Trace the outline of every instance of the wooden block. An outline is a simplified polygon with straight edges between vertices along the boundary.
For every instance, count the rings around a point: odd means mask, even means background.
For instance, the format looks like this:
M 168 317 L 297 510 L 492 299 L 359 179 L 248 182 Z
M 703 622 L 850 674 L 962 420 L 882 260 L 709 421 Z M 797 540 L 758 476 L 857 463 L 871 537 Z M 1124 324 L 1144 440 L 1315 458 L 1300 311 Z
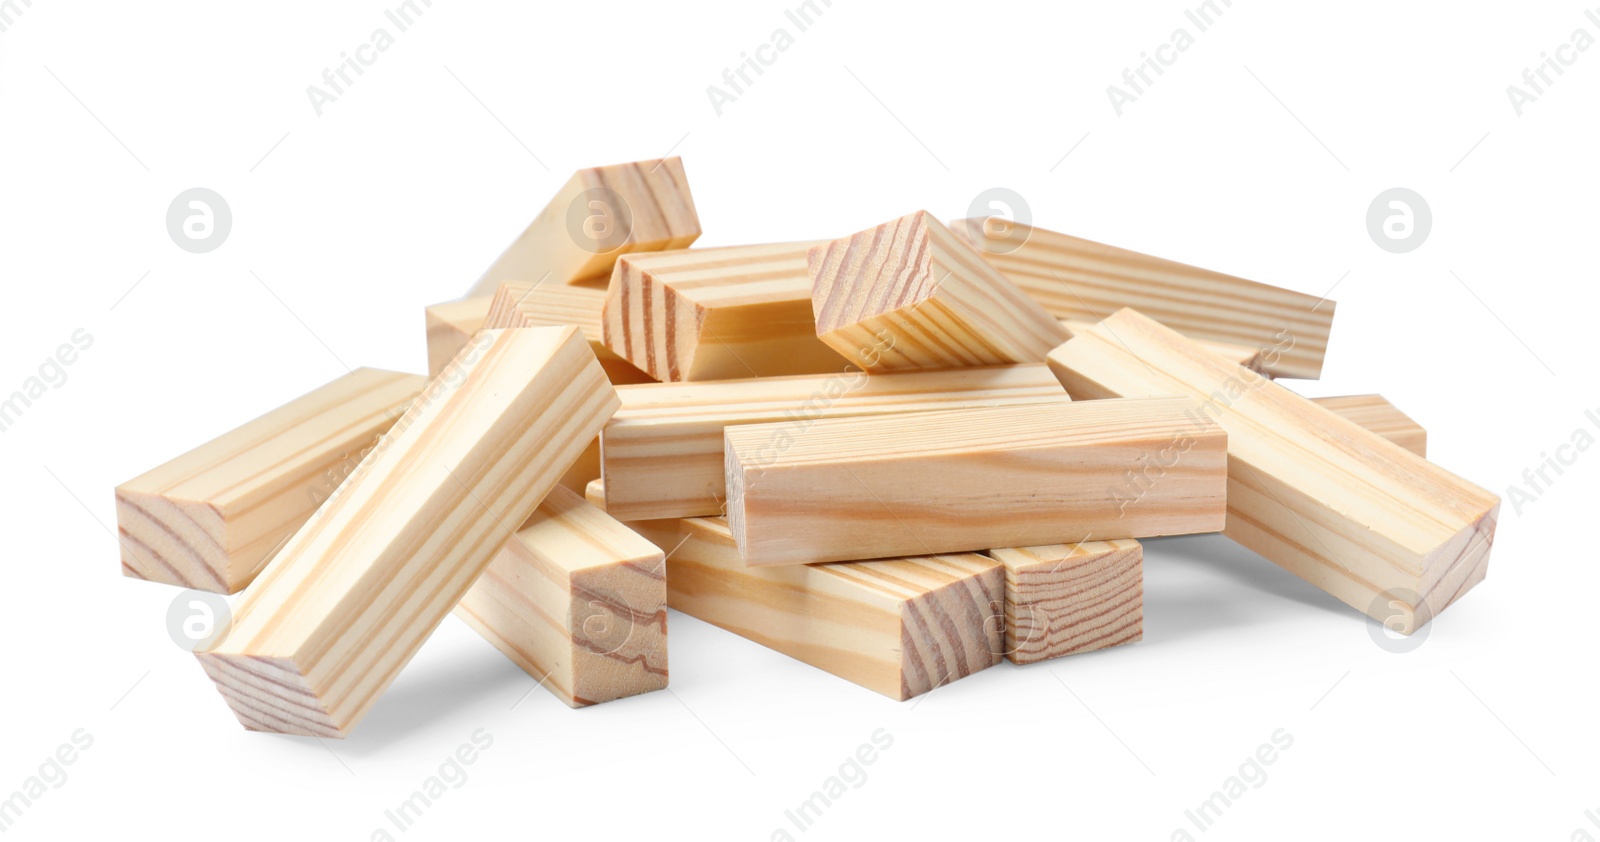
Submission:
M 622 521 L 723 514 L 726 491 L 723 431 L 728 425 L 782 422 L 784 437 L 798 437 L 817 419 L 980 406 L 1012 406 L 1065 401 L 1066 393 L 1046 366 L 1036 364 L 867 375 L 859 371 L 828 376 L 800 376 L 741 381 L 631 386 L 618 389 L 624 405 L 602 433 L 602 472 L 606 479 L 606 509 Z
M 498 258 L 467 295 L 492 295 L 504 281 L 562 284 L 605 281 L 618 257 L 626 253 L 684 248 L 693 243 L 702 231 L 680 157 L 674 157 L 578 170 L 520 236 Z
M 1200 340 L 1196 340 L 1199 344 L 1239 365 L 1261 372 L 1263 368 L 1262 361 L 1264 350 L 1256 347 Z M 1069 337 L 1081 330 L 1093 326 L 1093 322 L 1062 320 L 1062 326 L 1068 331 Z
M 1336 302 L 1022 224 L 985 225 L 994 220 L 977 218 L 951 222 L 953 234 L 979 251 L 985 259 L 1053 315 L 1063 319 L 1095 322 L 1123 307 L 1134 308 L 1191 338 L 1262 349 L 1264 370 L 1275 376 L 1314 379 L 1320 376 Z
M 570 490 L 556 487 L 527 523 L 500 550 L 488 568 L 454 610 L 456 614 L 568 705 L 580 707 L 665 688 L 668 680 L 665 567 L 661 550 Z
M 465 299 L 433 305 L 426 308 L 427 339 L 430 377 L 437 377 L 476 333 L 483 328 L 493 299 L 492 295 Z
M 811 303 L 812 284 L 807 265 L 808 253 L 819 241 L 658 252 L 626 256 L 617 261 L 607 293 L 604 338 L 611 349 L 660 381 L 693 381 L 839 372 L 851 364 L 818 338 Z
M 1068 337 L 1061 324 L 924 210 L 813 249 L 808 257 L 813 286 L 813 304 L 818 336 L 839 353 L 873 372 L 893 370 L 1037 362 Z
M 1201 401 L 1201 411 L 1228 431 L 1228 522 L 1225 534 L 1358 609 L 1409 634 L 1485 577 L 1500 499 L 1324 407 L 1229 362 L 1136 311 L 1124 309 L 1051 352 L 1051 365 L 1073 396 L 1082 399 L 1178 394 Z M 1404 617 L 1394 617 L 1396 605 L 1404 605 Z
M 525 522 L 617 406 L 615 394 L 576 327 L 483 331 L 429 387 L 340 488 L 289 541 L 235 605 L 233 622 L 217 644 L 196 655 L 247 729 L 340 738 L 349 733 L 450 610 L 460 601 L 519 523 Z
M 1004 575 L 1000 564 L 976 554 L 943 555 L 872 562 L 751 569 L 743 564 L 725 520 L 718 518 L 679 520 L 680 537 L 657 534 L 659 543 L 680 542 L 667 558 L 668 603 L 673 608 L 894 699 L 905 700 L 998 663 L 1001 644 L 998 614 L 1004 593 Z
M 363 367 L 116 488 L 116 505 L 123 573 L 130 577 L 220 593 L 234 593 L 248 585 L 281 546 L 310 516 L 403 413 L 427 382 L 420 376 Z
M 1400 446 L 1422 457 L 1426 456 L 1426 430 L 1380 395 L 1366 395 L 1327 397 L 1310 399 L 1315 403 Z
M 1143 400 L 1076 402 L 818 420 L 784 448 L 773 446 L 784 434 L 782 424 L 737 426 L 725 430 L 729 522 L 747 565 L 778 565 L 952 552 L 975 548 L 1011 547 L 1221 531 L 1226 514 L 1226 434 L 1187 397 Z
M 605 290 L 559 285 L 509 282 L 502 285 L 492 300 L 485 323 L 488 328 L 532 327 L 572 325 L 580 328 L 613 385 L 656 382 L 654 378 L 617 355 L 604 343 L 602 320 L 606 299 Z
M 1142 638 L 1142 546 L 1135 540 L 1119 540 L 991 550 L 987 554 L 1004 565 L 1006 576 L 1004 651 L 1008 660 L 1021 665 L 1138 641 Z

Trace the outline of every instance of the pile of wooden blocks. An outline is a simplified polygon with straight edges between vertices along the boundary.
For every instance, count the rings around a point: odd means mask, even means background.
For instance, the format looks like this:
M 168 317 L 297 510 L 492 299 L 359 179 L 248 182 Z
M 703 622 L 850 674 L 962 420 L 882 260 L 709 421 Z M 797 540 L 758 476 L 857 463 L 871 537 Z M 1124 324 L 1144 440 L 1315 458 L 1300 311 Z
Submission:
M 197 658 L 246 728 L 329 737 L 348 735 L 451 610 L 569 705 L 583 706 L 666 687 L 668 605 L 891 698 L 904 700 L 1008 659 L 1022 664 L 1129 643 L 1142 638 L 1142 537 L 1220 532 L 1401 632 L 1412 633 L 1485 577 L 1499 499 L 1424 459 L 1424 431 L 1378 395 L 1309 400 L 1273 380 L 1320 375 L 1334 302 L 1000 219 L 936 220 L 923 211 L 832 241 L 690 249 L 701 229 L 681 161 L 671 158 L 579 171 L 463 299 L 426 310 L 431 378 L 362 368 L 117 488 L 123 571 L 131 577 L 222 593 L 240 592 L 229 628 Z

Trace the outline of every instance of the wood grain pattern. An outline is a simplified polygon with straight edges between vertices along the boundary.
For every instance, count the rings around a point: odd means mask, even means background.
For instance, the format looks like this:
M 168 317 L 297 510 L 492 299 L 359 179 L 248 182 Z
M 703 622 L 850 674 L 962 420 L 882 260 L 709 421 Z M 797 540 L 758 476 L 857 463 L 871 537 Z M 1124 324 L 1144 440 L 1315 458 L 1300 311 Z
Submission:
M 1073 396 L 1082 399 L 1177 394 L 1201 401 L 1206 414 L 1228 431 L 1228 536 L 1364 612 L 1406 634 L 1420 627 L 1485 577 L 1500 499 L 1322 406 L 1231 363 L 1134 310 L 1122 310 L 1053 351 L 1049 362 Z
M 443 618 L 459 602 L 518 524 L 525 522 L 617 406 L 615 394 L 576 327 L 483 331 L 429 387 L 355 471 L 296 534 L 236 603 L 232 624 L 217 643 L 196 655 L 242 723 L 250 729 L 342 738 L 358 723 Z
M 1135 642 L 1142 638 L 1143 601 L 1142 546 L 1132 539 L 991 550 L 987 554 L 1005 566 L 1006 578 L 1004 651 L 1007 659 L 1019 665 Z
M 605 341 L 611 350 L 661 381 L 694 381 L 838 372 L 849 363 L 818 338 L 812 310 L 808 252 L 821 241 L 645 253 L 621 257 L 614 269 L 605 304 Z
M 1158 398 L 1143 400 L 1045 404 L 819 420 L 781 448 L 782 425 L 734 426 L 725 430 L 729 522 L 747 565 L 779 565 L 1221 531 L 1226 511 L 1226 436 L 1192 398 Z
M 615 354 L 604 342 L 602 320 L 606 299 L 606 291 L 583 287 L 509 282 L 504 283 L 493 298 L 485 323 L 486 328 L 499 328 L 574 325 L 581 330 L 611 382 L 616 385 L 655 382 L 655 378 Z
M 606 509 L 621 520 L 722 515 L 727 495 L 724 467 L 724 429 L 733 424 L 782 423 L 788 436 L 800 435 L 818 419 L 984 406 L 1016 406 L 1066 400 L 1066 393 L 1045 365 L 1037 364 L 867 375 L 859 371 L 827 376 L 776 377 L 737 381 L 619 387 L 623 407 L 602 432 L 601 471 L 607 481 Z
M 505 281 L 563 284 L 590 282 L 602 285 L 620 254 L 684 248 L 692 244 L 702 231 L 681 159 L 672 157 L 578 170 L 527 228 L 496 260 L 473 287 L 467 296 L 492 295 Z
M 670 552 L 667 559 L 669 606 L 893 699 L 906 700 L 1000 662 L 1001 616 L 1005 579 L 1001 565 L 978 554 L 957 554 L 857 563 L 750 569 L 743 564 L 725 519 L 706 518 L 649 522 L 644 533 Z
M 668 681 L 665 567 L 661 550 L 572 491 L 556 487 L 512 539 L 508 540 L 454 612 L 570 707 L 581 707 L 664 688 Z
M 363 367 L 119 486 L 115 494 L 122 568 L 126 576 L 219 593 L 235 593 L 250 583 L 281 546 L 311 515 L 402 414 L 427 383 L 421 376 Z
M 1062 325 L 924 210 L 813 249 L 808 259 L 813 285 L 813 304 L 818 336 L 842 355 L 871 371 L 1038 362 L 1068 336 Z
M 1239 365 L 1264 373 L 1262 361 L 1264 353 L 1262 349 L 1256 347 L 1200 340 L 1196 340 L 1199 344 Z M 1063 319 L 1061 323 L 1071 337 L 1081 330 L 1093 326 L 1094 322 L 1088 322 Z
M 1095 322 L 1121 308 L 1133 308 L 1191 338 L 1257 348 L 1270 358 L 1264 369 L 1274 376 L 1315 379 L 1320 375 L 1336 305 L 1333 301 L 1035 227 L 996 219 L 975 218 L 952 221 L 950 229 L 1051 314 L 1062 319 Z
M 476 333 L 484 327 L 493 296 L 487 295 L 433 305 L 426 308 L 426 329 L 430 377 L 437 377 Z
M 1426 430 L 1420 425 L 1379 394 L 1312 398 L 1313 402 L 1402 447 L 1422 457 L 1426 457 Z

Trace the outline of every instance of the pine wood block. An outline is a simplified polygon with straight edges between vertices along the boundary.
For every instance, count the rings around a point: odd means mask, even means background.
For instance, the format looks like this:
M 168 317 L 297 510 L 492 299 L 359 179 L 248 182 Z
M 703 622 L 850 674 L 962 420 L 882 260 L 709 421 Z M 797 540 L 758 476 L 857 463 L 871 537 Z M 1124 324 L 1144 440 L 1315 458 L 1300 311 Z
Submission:
M 654 378 L 617 355 L 604 343 L 602 318 L 606 302 L 605 290 L 563 285 L 508 282 L 503 284 L 493 298 L 485 322 L 485 327 L 500 328 L 574 325 L 580 329 L 613 385 L 656 382 Z
M 251 582 L 283 543 L 300 527 L 402 414 L 427 383 L 422 376 L 364 368 L 337 379 L 118 487 L 115 495 L 123 574 L 166 584 L 221 593 L 236 593 Z
M 1320 375 L 1335 309 L 1333 301 L 1027 225 L 981 218 L 952 221 L 950 230 L 1054 316 L 1064 319 L 1095 322 L 1122 307 L 1134 308 L 1190 338 L 1262 349 L 1264 370 L 1272 376 L 1315 379 Z
M 693 381 L 839 372 L 847 368 L 849 362 L 818 338 L 811 303 L 812 282 L 807 266 L 808 251 L 823 241 L 654 252 L 625 256 L 617 261 L 607 293 L 604 324 L 606 342 L 613 351 L 661 381 Z
M 1263 349 L 1244 345 L 1196 340 L 1203 346 L 1237 364 L 1256 371 L 1263 371 L 1262 357 L 1264 353 Z M 1069 337 L 1086 328 L 1093 326 L 1093 322 L 1076 321 L 1063 319 L 1060 323 L 1068 331 Z
M 1426 430 L 1379 394 L 1364 395 L 1312 398 L 1313 402 L 1402 447 L 1421 457 L 1426 457 Z
M 709 518 L 678 521 L 678 530 L 663 529 L 661 521 L 645 528 L 663 546 L 677 545 L 667 556 L 668 604 L 673 608 L 891 698 L 903 701 L 998 663 L 1002 644 L 998 617 L 1004 592 L 1004 571 L 998 563 L 977 554 L 953 554 L 860 563 L 758 568 L 744 566 L 725 519 Z
M 1142 400 L 1073 402 L 818 420 L 784 448 L 774 447 L 783 425 L 734 426 L 725 430 L 729 522 L 747 565 L 782 565 L 1049 544 L 1221 531 L 1225 522 L 1227 435 L 1189 398 L 1157 398 Z
M 873 372 L 894 370 L 1037 362 L 1068 337 L 1060 323 L 927 212 L 922 211 L 812 249 L 808 262 L 813 284 L 813 306 L 818 336 L 840 354 Z
M 774 423 L 783 428 L 771 445 L 784 448 L 783 441 L 799 436 L 818 419 L 982 406 L 1015 406 L 1066 401 L 1066 393 L 1045 365 L 1033 364 L 868 375 L 858 371 L 827 376 L 813 375 L 739 381 L 629 386 L 618 388 L 623 405 L 602 434 L 601 458 L 609 513 L 624 521 L 674 517 L 722 515 L 727 494 L 724 466 L 724 428 L 737 424 Z
M 454 612 L 570 707 L 580 707 L 665 688 L 668 680 L 665 567 L 661 550 L 575 493 L 558 486 L 529 520 L 503 547 Z
M 1137 311 L 1122 310 L 1053 351 L 1049 362 L 1071 394 L 1081 399 L 1177 394 L 1201 401 L 1201 412 L 1228 431 L 1228 536 L 1355 607 L 1407 634 L 1421 626 L 1485 577 L 1500 499 L 1325 407 L 1227 361 Z M 1394 604 L 1406 607 L 1404 617 L 1394 617 Z
M 235 605 L 233 622 L 218 643 L 196 655 L 243 724 L 249 729 L 328 737 L 348 735 L 513 534 L 509 525 L 524 523 L 617 406 L 616 394 L 575 327 L 484 331 L 418 399 L 339 489 L 289 541 Z
M 467 295 L 492 295 L 504 281 L 563 284 L 587 282 L 603 283 L 621 254 L 684 248 L 696 241 L 702 231 L 681 159 L 674 157 L 578 170 L 520 236 L 494 262 Z
M 1142 638 L 1143 599 L 1142 546 L 1135 540 L 1119 540 L 991 550 L 987 555 L 1004 565 L 1006 578 L 1004 653 L 1013 663 L 1024 664 L 1135 642 Z
M 489 308 L 493 300 L 493 296 L 480 296 L 430 306 L 426 308 L 426 329 L 430 377 L 437 377 L 476 333 L 484 327 Z

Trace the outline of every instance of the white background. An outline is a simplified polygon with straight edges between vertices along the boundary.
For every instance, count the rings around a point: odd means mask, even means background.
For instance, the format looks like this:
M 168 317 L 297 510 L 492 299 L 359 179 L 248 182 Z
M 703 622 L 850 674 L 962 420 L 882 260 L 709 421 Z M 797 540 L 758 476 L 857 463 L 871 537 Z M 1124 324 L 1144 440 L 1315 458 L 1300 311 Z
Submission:
M 495 742 L 402 838 L 767 838 L 777 828 L 805 838 L 1169 838 L 1178 827 L 1204 838 L 1570 838 L 1597 807 L 1593 526 L 1600 453 L 1583 453 L 1536 502 L 1504 507 L 1488 580 L 1437 620 L 1419 650 L 1397 655 L 1375 644 L 1360 614 L 1218 536 L 1148 542 L 1145 641 L 1116 650 L 1018 669 L 1006 663 L 910 703 L 896 703 L 680 614 L 670 615 L 672 690 L 572 712 L 451 617 L 349 740 L 334 742 L 246 733 L 163 623 L 173 590 L 119 576 L 112 487 L 358 365 L 424 370 L 423 305 L 460 296 L 575 168 L 681 153 L 709 245 L 839 236 L 922 207 L 951 219 L 990 186 L 1020 191 L 1038 224 L 1338 300 L 1325 379 L 1288 384 L 1311 395 L 1381 392 L 1429 429 L 1430 458 L 1502 495 L 1581 427 L 1600 401 L 1594 369 L 1596 136 L 1600 46 L 1586 52 L 1518 117 L 1505 89 L 1581 27 L 1600 38 L 1582 3 L 1295 4 L 1240 0 L 1119 118 L 1105 89 L 1186 21 L 1183 3 L 892 4 L 839 0 L 719 117 L 705 89 L 787 22 L 784 2 L 523 4 L 439 0 L 400 35 L 376 3 L 18 2 L 0 45 L 0 272 L 4 284 L 0 394 L 19 388 L 77 328 L 95 337 L 68 375 L 0 436 L 5 553 L 0 599 L 0 796 L 7 795 L 80 728 L 94 743 L 7 832 L 7 838 L 364 839 L 478 728 Z M 234 211 L 231 238 L 209 255 L 181 252 L 164 229 L 167 204 L 194 185 L 218 190 Z M 1395 185 L 1417 190 L 1433 208 L 1432 237 L 1410 255 L 1380 251 L 1365 229 L 1367 204 Z M 784 818 L 880 728 L 893 746 L 803 834 Z M 1203 834 L 1185 818 L 1280 728 L 1294 744 Z M 396 43 L 318 117 L 305 89 L 383 25 Z

